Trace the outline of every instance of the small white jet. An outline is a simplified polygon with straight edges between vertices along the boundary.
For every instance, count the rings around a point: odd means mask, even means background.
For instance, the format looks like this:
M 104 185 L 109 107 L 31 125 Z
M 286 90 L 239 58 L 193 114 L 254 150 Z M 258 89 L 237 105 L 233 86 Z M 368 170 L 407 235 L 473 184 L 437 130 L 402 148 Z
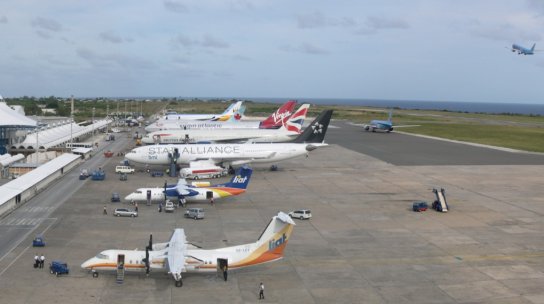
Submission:
M 83 263 L 80 267 L 91 271 L 94 277 L 98 277 L 98 271 L 115 271 L 119 272 L 130 271 L 144 272 L 148 274 L 152 271 L 166 272 L 172 275 L 175 281 L 175 285 L 180 288 L 183 284 L 182 279 L 182 273 L 215 272 L 219 270 L 234 269 L 257 265 L 282 259 L 284 250 L 291 236 L 295 222 L 286 214 L 280 211 L 270 222 L 256 242 L 247 244 L 210 250 L 202 249 L 188 242 L 183 229 L 175 229 L 168 243 L 152 244 L 152 237 L 150 237 L 149 244 L 145 250 L 121 250 L 115 249 L 103 251 Z
M 238 113 L 243 106 L 243 101 L 239 101 L 232 104 L 221 114 L 188 114 L 168 113 L 158 121 L 194 120 L 199 120 L 222 121 L 226 121 L 230 119 L 237 113 Z M 237 119 L 241 119 L 241 115 Z
M 125 155 L 126 158 L 133 162 L 156 165 L 166 165 L 171 163 L 180 164 L 189 164 L 196 161 L 208 161 L 228 167 L 229 165 L 236 166 L 251 163 L 272 163 L 303 156 L 307 156 L 307 153 L 319 147 L 328 146 L 323 142 L 332 114 L 333 110 L 324 110 L 292 143 L 267 143 L 257 144 L 253 143 L 235 144 L 194 144 L 172 145 L 152 145 L 141 147 L 137 147 Z
M 231 180 L 229 183 L 203 187 L 199 187 L 188 185 L 184 179 L 180 179 L 177 185 L 161 187 L 147 188 L 138 188 L 135 192 L 128 194 L 125 198 L 126 201 L 164 201 L 167 197 L 184 198 L 188 202 L 208 202 L 213 198 L 214 200 L 230 196 L 238 195 L 245 192 L 249 183 L 253 169 L 246 167 L 241 167 L 236 175 Z
M 240 128 L 232 129 L 223 128 L 211 129 L 168 130 L 152 132 L 145 135 L 142 139 L 142 143 L 147 144 L 177 144 L 188 143 L 211 142 L 217 143 L 224 142 L 287 142 L 297 137 L 301 132 L 302 127 L 310 104 L 303 104 L 294 114 L 290 116 L 286 123 L 278 129 L 266 129 L 252 128 L 244 129 Z
M 181 119 L 167 120 L 162 119 L 146 127 L 144 131 L 151 132 L 166 130 L 177 130 L 200 129 L 210 129 L 229 128 L 227 129 L 239 128 L 276 129 L 284 125 L 287 120 L 292 114 L 297 101 L 290 100 L 283 105 L 263 121 L 240 121 L 241 117 L 245 108 L 243 107 L 229 119 L 224 121 L 220 120 L 212 121 L 198 121 Z

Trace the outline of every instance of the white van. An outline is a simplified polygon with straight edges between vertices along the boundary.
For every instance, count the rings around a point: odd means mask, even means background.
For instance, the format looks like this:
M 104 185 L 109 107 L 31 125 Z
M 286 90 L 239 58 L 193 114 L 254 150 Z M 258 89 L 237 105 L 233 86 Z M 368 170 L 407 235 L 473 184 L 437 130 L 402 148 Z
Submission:
M 129 166 L 116 166 L 115 168 L 115 172 L 118 173 L 127 173 L 131 174 L 134 173 L 135 169 Z

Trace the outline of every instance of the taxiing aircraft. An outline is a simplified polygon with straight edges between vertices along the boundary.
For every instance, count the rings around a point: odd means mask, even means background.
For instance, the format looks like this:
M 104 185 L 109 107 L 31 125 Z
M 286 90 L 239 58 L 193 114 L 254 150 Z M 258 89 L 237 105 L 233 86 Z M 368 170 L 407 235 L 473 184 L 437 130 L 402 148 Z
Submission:
M 520 55 L 534 55 L 536 43 L 529 49 L 524 47 L 517 44 L 513 44 L 511 48 L 512 53 L 513 52 L 517 52 L 519 56 Z
M 124 199 L 128 201 L 147 201 L 149 197 L 149 201 L 164 201 L 166 197 L 184 198 L 188 202 L 208 202 L 213 198 L 214 200 L 230 196 L 238 195 L 245 192 L 250 180 L 252 172 L 252 168 L 241 167 L 236 175 L 227 183 L 204 187 L 197 187 L 189 185 L 184 179 L 180 179 L 177 185 L 149 188 L 138 188 L 135 192 L 128 194 Z
M 369 131 L 376 132 L 376 130 L 380 130 L 385 131 L 389 133 L 389 132 L 393 131 L 392 113 L 392 109 L 389 113 L 388 120 L 373 120 L 369 123 L 371 124 L 364 125 L 364 129 L 365 131 Z
M 232 129 L 221 128 L 215 129 L 206 129 L 168 130 L 152 132 L 145 135 L 142 139 L 142 143 L 147 144 L 177 144 L 188 143 L 211 142 L 217 143 L 222 142 L 244 142 L 248 141 L 255 142 L 286 142 L 292 140 L 301 133 L 301 129 L 310 104 L 303 104 L 294 114 L 289 117 L 285 124 L 278 129 L 264 129 L 252 128 L 244 129 L 240 128 Z
M 226 267 L 231 270 L 260 264 L 275 261 L 283 258 L 283 252 L 291 236 L 295 223 L 286 213 L 280 212 L 273 217 L 257 241 L 253 243 L 216 249 L 206 250 L 188 242 L 183 229 L 175 229 L 168 243 L 153 244 L 151 235 L 145 250 L 121 250 L 115 249 L 102 251 L 95 256 L 82 263 L 81 267 L 91 271 L 94 277 L 98 277 L 99 271 L 139 271 L 148 274 L 152 271 L 166 272 L 172 275 L 175 281 L 175 285 L 180 288 L 183 284 L 182 279 L 182 273 L 215 272 Z
M 216 164 L 222 164 L 224 167 L 241 165 L 251 163 L 274 163 L 302 156 L 307 156 L 308 152 L 322 146 L 328 146 L 323 142 L 332 114 L 333 110 L 324 110 L 292 143 L 267 143 L 257 144 L 253 143 L 235 144 L 194 144 L 172 145 L 153 145 L 138 147 L 132 150 L 125 155 L 127 159 L 134 162 L 154 165 L 175 163 L 180 164 L 190 164 L 191 162 L 204 161 L 213 162 Z
M 225 121 L 204 121 L 182 120 L 160 120 L 146 127 L 144 131 L 151 132 L 165 130 L 177 130 L 200 129 L 211 129 L 226 128 L 230 129 L 235 128 L 245 128 L 276 129 L 281 127 L 292 114 L 297 101 L 290 100 L 283 105 L 266 119 L 262 121 L 245 121 L 233 120 L 233 119 Z M 245 109 L 243 106 L 241 110 Z M 236 112 L 234 116 L 236 118 Z

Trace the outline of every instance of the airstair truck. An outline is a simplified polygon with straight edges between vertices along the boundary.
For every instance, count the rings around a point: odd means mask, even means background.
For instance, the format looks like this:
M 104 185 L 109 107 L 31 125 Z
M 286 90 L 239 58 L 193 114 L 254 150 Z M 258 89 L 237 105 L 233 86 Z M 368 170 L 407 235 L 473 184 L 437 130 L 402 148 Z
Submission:
M 449 208 L 446 200 L 445 193 L 445 189 L 441 188 L 440 190 L 435 189 L 433 189 L 433 193 L 436 195 L 436 199 L 433 203 L 432 206 L 436 211 L 443 212 L 447 212 Z

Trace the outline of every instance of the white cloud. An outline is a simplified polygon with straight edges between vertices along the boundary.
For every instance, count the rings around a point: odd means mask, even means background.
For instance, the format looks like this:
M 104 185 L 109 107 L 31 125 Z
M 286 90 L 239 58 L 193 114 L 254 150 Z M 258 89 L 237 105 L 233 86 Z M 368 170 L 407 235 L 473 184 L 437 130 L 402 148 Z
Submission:
M 309 43 L 301 43 L 300 45 L 296 46 L 287 45 L 280 47 L 280 49 L 286 52 L 294 52 L 313 55 L 324 55 L 329 53 L 328 51 L 322 48 Z
M 129 38 L 124 38 L 120 35 L 112 31 L 108 31 L 106 32 L 102 32 L 99 34 L 100 38 L 104 41 L 113 43 L 118 44 L 125 42 L 132 42 L 133 40 Z
M 310 29 L 326 27 L 336 27 L 334 26 L 349 27 L 356 26 L 357 22 L 353 19 L 349 17 L 336 18 L 332 18 L 325 16 L 322 12 L 316 11 L 311 13 L 302 15 L 298 15 L 296 18 L 297 22 L 297 27 L 301 29 Z
M 8 18 L 5 16 L 0 16 L 0 24 L 4 24 L 8 23 Z

